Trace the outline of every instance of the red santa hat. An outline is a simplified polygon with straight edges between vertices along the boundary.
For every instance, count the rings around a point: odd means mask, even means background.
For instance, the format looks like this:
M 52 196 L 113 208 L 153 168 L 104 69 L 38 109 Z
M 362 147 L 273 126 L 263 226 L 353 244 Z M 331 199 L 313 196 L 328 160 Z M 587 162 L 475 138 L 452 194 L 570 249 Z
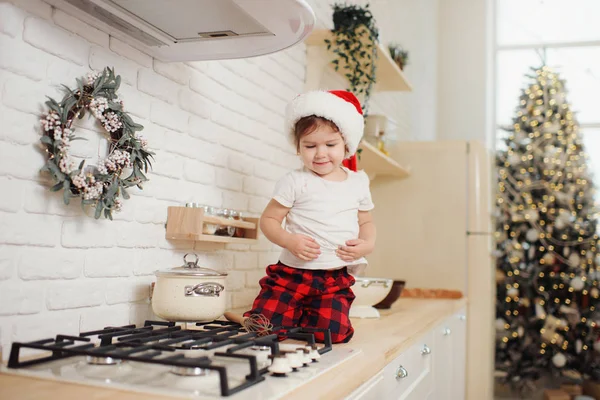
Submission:
M 296 124 L 301 118 L 313 115 L 327 119 L 336 124 L 345 141 L 348 149 L 347 156 L 351 156 L 356 153 L 358 146 L 363 135 L 364 127 L 364 122 L 360 102 L 354 94 L 348 91 L 340 90 L 332 90 L 328 91 L 315 91 L 307 92 L 298 96 L 287 105 L 285 117 L 285 130 L 291 142 L 295 144 L 294 130 Z

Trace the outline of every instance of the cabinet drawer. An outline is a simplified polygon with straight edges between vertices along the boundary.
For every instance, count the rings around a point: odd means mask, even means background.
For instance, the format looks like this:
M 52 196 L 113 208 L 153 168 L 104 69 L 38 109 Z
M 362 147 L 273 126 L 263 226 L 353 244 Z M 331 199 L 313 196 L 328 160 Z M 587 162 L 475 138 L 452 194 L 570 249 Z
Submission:
M 385 389 L 385 385 L 384 380 L 385 376 L 383 371 L 381 371 L 354 391 L 347 397 L 343 400 L 363 400 L 384 399 L 386 394 Z
M 433 340 L 434 332 L 428 332 L 417 340 L 415 344 L 406 350 L 393 361 L 386 366 L 383 371 L 385 376 L 384 383 L 386 387 L 386 399 L 406 399 L 415 386 L 425 385 L 429 386 L 433 384 L 432 366 Z

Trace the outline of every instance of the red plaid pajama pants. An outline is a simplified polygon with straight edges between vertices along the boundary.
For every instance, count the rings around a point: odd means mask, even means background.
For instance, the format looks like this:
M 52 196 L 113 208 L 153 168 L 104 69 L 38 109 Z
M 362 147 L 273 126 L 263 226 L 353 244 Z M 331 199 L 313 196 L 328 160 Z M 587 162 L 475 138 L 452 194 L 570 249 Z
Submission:
M 243 315 L 247 317 L 253 314 L 262 314 L 271 321 L 274 326 L 319 328 L 324 329 L 330 329 L 333 343 L 348 342 L 352 337 L 354 332 L 348 315 L 350 307 L 355 296 L 350 287 L 355 283 L 355 279 L 348 273 L 346 267 L 334 270 L 307 270 L 290 267 L 280 263 L 267 266 L 266 271 L 267 275 L 260 280 L 261 291 L 253 303 L 252 309 Z M 315 333 L 315 339 L 322 342 L 324 338 L 322 333 Z

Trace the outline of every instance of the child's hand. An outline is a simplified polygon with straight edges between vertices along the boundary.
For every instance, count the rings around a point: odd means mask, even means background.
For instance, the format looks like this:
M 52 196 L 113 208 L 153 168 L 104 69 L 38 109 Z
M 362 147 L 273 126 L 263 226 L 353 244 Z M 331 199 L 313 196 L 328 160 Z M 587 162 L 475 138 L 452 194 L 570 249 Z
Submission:
M 319 244 L 316 243 L 315 239 L 305 235 L 299 234 L 292 234 L 286 242 L 284 247 L 294 255 L 299 258 L 306 261 L 310 261 L 316 259 L 321 253 Z
M 346 241 L 345 246 L 339 246 L 336 251 L 336 255 L 341 259 L 348 262 L 354 261 L 371 253 L 374 246 L 362 239 L 353 239 Z

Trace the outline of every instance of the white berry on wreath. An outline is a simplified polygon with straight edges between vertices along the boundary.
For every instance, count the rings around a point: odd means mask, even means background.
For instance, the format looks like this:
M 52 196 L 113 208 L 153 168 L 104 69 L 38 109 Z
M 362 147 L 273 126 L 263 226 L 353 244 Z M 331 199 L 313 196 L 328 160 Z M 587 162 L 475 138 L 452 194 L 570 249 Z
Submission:
M 50 173 L 55 183 L 50 190 L 55 191 L 63 190 L 63 197 L 65 204 L 69 204 L 71 197 L 81 197 L 82 206 L 90 205 L 95 208 L 94 218 L 98 219 L 101 215 L 112 220 L 112 211 L 119 211 L 123 206 L 120 198 L 129 199 L 126 189 L 135 186 L 142 189 L 142 182 L 149 180 L 145 174 L 151 166 L 152 152 L 148 150 L 148 141 L 138 134 L 144 127 L 135 123 L 123 108 L 123 103 L 117 95 L 121 79 L 112 69 L 107 67 L 103 71 L 88 74 L 85 80 L 77 79 L 78 87 L 74 91 L 65 86 L 67 93 L 60 103 L 50 98 L 45 104 L 51 109 L 41 117 L 42 134 L 41 141 L 47 154 L 47 160 L 42 170 Z M 109 147 L 109 155 L 97 165 L 84 166 L 85 160 L 77 166 L 69 155 L 70 141 L 82 138 L 74 136 L 73 122 L 77 118 L 83 118 L 86 111 L 90 112 L 101 124 L 108 133 Z M 131 172 L 128 176 L 122 177 L 124 170 Z

